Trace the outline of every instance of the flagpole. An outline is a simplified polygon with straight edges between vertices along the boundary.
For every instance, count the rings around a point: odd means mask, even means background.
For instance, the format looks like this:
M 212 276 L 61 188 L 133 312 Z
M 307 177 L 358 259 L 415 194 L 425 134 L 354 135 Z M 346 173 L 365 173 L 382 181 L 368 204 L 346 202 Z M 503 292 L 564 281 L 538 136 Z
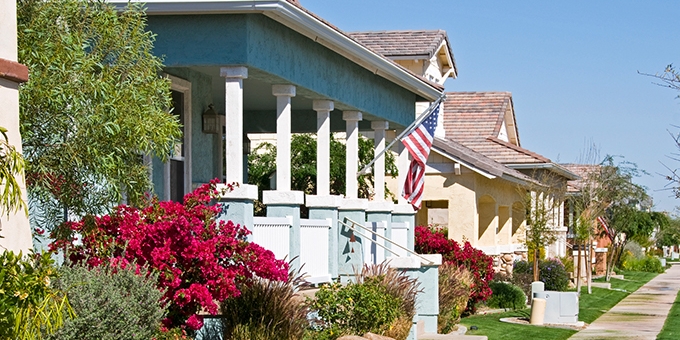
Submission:
M 429 117 L 437 106 L 445 99 L 446 95 L 445 93 L 441 93 L 443 94 L 434 102 L 413 122 L 400 134 L 382 150 L 379 154 L 375 156 L 371 162 L 370 162 L 359 171 L 357 172 L 356 177 L 368 174 L 370 168 L 376 161 L 380 157 L 405 135 L 411 132 L 413 128 Z

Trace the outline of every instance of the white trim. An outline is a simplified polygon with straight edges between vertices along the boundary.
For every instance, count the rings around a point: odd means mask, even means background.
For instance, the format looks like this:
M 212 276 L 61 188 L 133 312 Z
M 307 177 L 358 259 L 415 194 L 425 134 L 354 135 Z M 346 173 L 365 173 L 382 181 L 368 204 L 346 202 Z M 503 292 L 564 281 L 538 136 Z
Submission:
M 390 60 L 370 50 L 341 32 L 330 27 L 326 24 L 303 10 L 285 0 L 202 0 L 198 1 L 184 0 L 131 0 L 131 2 L 140 2 L 144 3 L 147 15 L 213 14 L 248 13 L 261 13 L 306 36 L 318 43 L 332 50 L 372 72 L 397 84 L 421 96 L 429 101 L 433 101 L 440 97 L 442 92 L 424 81 L 419 77 L 409 72 Z M 108 2 L 114 4 L 119 8 L 126 6 L 129 0 L 108 0 Z
M 171 159 L 181 159 L 184 163 L 184 195 L 192 191 L 192 145 L 191 141 L 192 137 L 192 99 L 192 87 L 191 82 L 168 74 L 164 74 L 171 82 L 171 90 L 177 91 L 183 93 L 183 103 L 184 121 L 182 121 L 184 133 L 183 137 L 184 147 L 184 155 L 180 158 L 171 157 Z M 164 164 L 164 200 L 170 200 L 170 160 Z
M 436 152 L 442 156 L 454 162 L 459 163 L 463 165 L 467 168 L 489 179 L 494 179 L 497 177 L 488 173 L 461 160 L 456 158 L 441 150 L 435 147 L 432 147 L 432 150 Z M 438 172 L 436 168 L 427 165 L 428 170 L 431 168 Z M 454 173 L 454 167 L 452 164 L 451 169 L 453 170 L 447 172 Z M 439 172 L 444 172 L 443 170 Z M 426 172 L 427 174 L 427 169 Z

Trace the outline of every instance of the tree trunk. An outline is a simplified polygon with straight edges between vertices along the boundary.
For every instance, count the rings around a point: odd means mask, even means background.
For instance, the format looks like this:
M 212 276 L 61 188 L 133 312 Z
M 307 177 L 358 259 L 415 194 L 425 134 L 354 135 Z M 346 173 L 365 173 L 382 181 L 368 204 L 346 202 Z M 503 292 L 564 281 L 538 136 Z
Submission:
M 613 269 L 613 263 L 615 256 L 616 258 L 615 254 L 617 251 L 618 246 L 614 243 L 612 243 L 612 250 L 610 255 L 607 261 L 606 278 L 605 277 L 606 282 L 609 282 L 611 277 L 611 273 Z
M 539 259 L 539 253 L 538 255 L 539 250 L 537 248 L 534 252 L 533 274 L 533 281 L 539 281 L 539 267 L 538 263 Z
M 586 249 L 587 255 L 586 255 L 588 260 L 586 263 L 587 288 L 588 294 L 592 294 L 592 284 L 591 286 L 592 278 L 592 246 L 590 240 L 587 242 L 589 242 Z
M 582 284 L 581 275 L 581 269 L 582 271 L 581 264 L 581 256 L 582 246 L 581 244 L 577 244 L 578 249 L 577 252 L 577 260 L 576 258 L 577 264 L 577 273 L 576 278 L 577 292 L 580 294 Z

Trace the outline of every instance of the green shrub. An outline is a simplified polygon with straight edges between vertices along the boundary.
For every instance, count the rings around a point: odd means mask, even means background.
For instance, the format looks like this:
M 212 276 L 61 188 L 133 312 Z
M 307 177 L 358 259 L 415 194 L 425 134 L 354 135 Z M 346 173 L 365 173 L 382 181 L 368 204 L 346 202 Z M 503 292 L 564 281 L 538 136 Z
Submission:
M 282 281 L 254 278 L 251 283 L 240 286 L 241 296 L 227 299 L 221 303 L 222 316 L 221 321 L 221 329 L 225 339 L 271 339 L 294 340 L 301 339 L 308 325 L 307 318 L 308 310 L 300 297 L 296 293 L 301 282 L 299 277 L 290 272 L 288 281 Z
M 443 334 L 449 333 L 458 322 L 461 316 L 465 310 L 472 291 L 472 286 L 474 282 L 474 276 L 466 268 L 447 263 L 443 263 L 439 268 L 439 304 L 438 333 Z
M 22 255 L 22 253 L 16 254 L 10 251 L 5 251 L 0 254 L 0 339 L 42 339 L 43 334 L 48 334 L 57 330 L 69 317 L 73 317 L 73 313 L 66 295 L 60 290 L 52 285 L 58 274 L 49 253 Z
M 645 257 L 645 253 L 641 245 L 638 243 L 634 241 L 630 241 L 628 242 L 627 242 L 624 248 L 624 252 L 630 252 L 631 255 L 636 259 L 642 259 Z
M 657 273 L 662 273 L 666 270 L 662 267 L 661 262 L 658 258 L 651 256 L 646 256 L 641 259 L 637 259 L 631 256 L 626 258 L 623 262 L 621 266 L 622 269 L 630 271 L 635 271 Z
M 526 296 L 521 288 L 509 283 L 497 281 L 494 281 L 489 285 L 493 292 L 491 298 L 487 301 L 487 305 L 492 308 L 500 308 L 521 309 L 526 307 Z
M 568 287 L 569 279 L 569 275 L 565 269 L 565 267 L 559 259 L 555 258 L 551 259 L 539 260 L 539 280 L 545 283 L 545 289 L 555 291 L 565 291 Z M 533 264 L 526 261 L 518 261 L 514 263 L 513 276 L 518 275 L 529 274 L 533 275 Z M 526 292 L 525 287 L 521 286 L 520 287 Z
M 307 300 L 311 310 L 319 315 L 314 327 L 317 332 L 316 338 L 323 339 L 334 339 L 343 335 L 359 335 L 370 332 L 400 339 L 406 338 L 411 326 L 411 321 L 415 313 L 415 299 L 418 292 L 416 279 L 412 279 L 394 269 L 382 265 L 378 266 L 365 266 L 356 283 L 350 283 L 344 286 L 338 283 L 324 286 L 316 293 L 315 299 Z
M 146 270 L 133 265 L 128 265 L 124 268 L 116 265 L 89 268 L 84 265 L 76 264 L 72 265 L 66 264 L 59 269 L 60 276 L 55 282 L 55 287 L 66 290 L 77 317 L 66 321 L 63 327 L 56 332 L 50 339 L 66 340 L 71 339 L 133 339 L 148 340 L 158 333 L 162 320 L 165 316 L 166 312 L 161 302 L 163 293 L 156 288 L 157 276 L 152 274 L 146 275 Z

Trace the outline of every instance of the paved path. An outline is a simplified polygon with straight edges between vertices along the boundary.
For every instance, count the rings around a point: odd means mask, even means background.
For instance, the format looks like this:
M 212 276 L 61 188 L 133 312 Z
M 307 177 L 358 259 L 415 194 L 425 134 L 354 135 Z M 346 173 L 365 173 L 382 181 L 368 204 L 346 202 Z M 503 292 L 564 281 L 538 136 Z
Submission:
M 673 265 L 664 273 L 659 275 L 625 298 L 610 310 L 597 319 L 585 329 L 575 334 L 569 339 L 586 339 L 590 340 L 601 339 L 655 339 L 662 328 L 680 287 L 680 265 Z

